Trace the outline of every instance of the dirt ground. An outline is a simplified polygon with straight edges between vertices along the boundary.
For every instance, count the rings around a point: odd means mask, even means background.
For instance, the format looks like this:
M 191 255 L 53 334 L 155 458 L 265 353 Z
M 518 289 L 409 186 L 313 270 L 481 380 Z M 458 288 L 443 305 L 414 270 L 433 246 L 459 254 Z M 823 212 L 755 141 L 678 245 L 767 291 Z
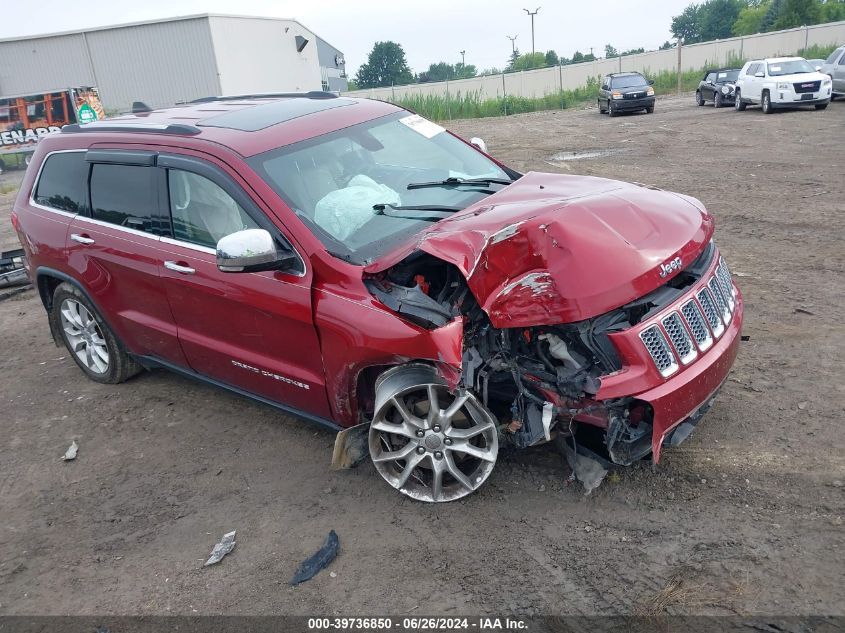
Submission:
M 483 136 L 493 154 L 518 169 L 601 175 L 665 187 L 701 198 L 717 219 L 717 239 L 746 297 L 746 336 L 734 371 L 710 413 L 683 446 L 666 451 L 659 467 L 644 463 L 614 473 L 589 497 L 566 481 L 570 472 L 557 452 L 546 446 L 503 457 L 482 491 L 462 501 L 434 506 L 413 502 L 388 487 L 369 464 L 347 472 L 329 472 L 333 435 L 266 407 L 160 370 L 115 387 L 88 382 L 65 352 L 52 344 L 40 300 L 31 291 L 0 303 L 0 614 L 498 614 L 843 614 L 842 588 L 845 584 L 845 456 L 843 362 L 845 358 L 845 266 L 842 217 L 845 201 L 845 102 L 835 102 L 825 111 L 763 113 L 699 108 L 687 97 L 659 99 L 655 114 L 609 118 L 589 109 L 449 123 L 463 136 Z M 297 588 L 287 584 L 300 562 L 318 548 L 331 528 L 340 536 L 341 552 L 329 570 Z M 201 568 L 214 543 L 229 530 L 237 530 L 237 548 L 219 566 Z M 0 249 L 16 245 L 8 224 L 12 195 L 0 196 Z M 569 161 L 551 160 L 559 151 L 620 150 L 611 156 Z M 74 463 L 59 459 L 73 439 L 81 446 Z M 0 186 L 21 175 L 8 171 Z

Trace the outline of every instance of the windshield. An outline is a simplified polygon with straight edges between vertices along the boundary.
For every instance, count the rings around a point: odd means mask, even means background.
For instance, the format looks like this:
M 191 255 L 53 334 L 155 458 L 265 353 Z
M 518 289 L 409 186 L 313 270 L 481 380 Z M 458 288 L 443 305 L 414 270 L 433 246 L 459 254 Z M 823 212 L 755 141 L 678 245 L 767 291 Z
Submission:
M 733 82 L 737 80 L 740 72 L 740 68 L 735 70 L 722 71 L 718 71 L 716 80 L 718 83 L 727 82 Z
M 809 73 L 815 72 L 815 70 L 805 59 L 768 63 L 768 72 L 769 76 L 780 76 L 792 74 Z
M 432 222 L 432 213 L 406 211 L 401 214 L 386 214 L 374 205 L 465 208 L 502 188 L 505 184 L 483 181 L 490 178 L 511 181 L 510 175 L 494 162 L 432 122 L 407 112 L 400 112 L 248 158 L 249 164 L 287 203 L 331 253 L 354 263 L 366 264 Z M 474 183 L 459 183 L 464 179 L 482 179 Z M 427 183 L 422 187 L 407 187 L 418 183 Z
M 632 76 L 612 77 L 612 89 L 621 89 L 637 87 L 642 87 L 647 85 L 647 81 L 642 75 L 630 75 Z

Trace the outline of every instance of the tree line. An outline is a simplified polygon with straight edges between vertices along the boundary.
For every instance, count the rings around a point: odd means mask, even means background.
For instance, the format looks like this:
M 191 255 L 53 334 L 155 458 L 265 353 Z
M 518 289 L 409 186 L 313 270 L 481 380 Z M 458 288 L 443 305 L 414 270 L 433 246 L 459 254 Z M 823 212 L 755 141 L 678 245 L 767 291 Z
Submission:
M 688 44 L 810 25 L 845 20 L 845 0 L 707 0 L 699 4 L 689 4 L 680 15 L 672 17 L 671 32 Z

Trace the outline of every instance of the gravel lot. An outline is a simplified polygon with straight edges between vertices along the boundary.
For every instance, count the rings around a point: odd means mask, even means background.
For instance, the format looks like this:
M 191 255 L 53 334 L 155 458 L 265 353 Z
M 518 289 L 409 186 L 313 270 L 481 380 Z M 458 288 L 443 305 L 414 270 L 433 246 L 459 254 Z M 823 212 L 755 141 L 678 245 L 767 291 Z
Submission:
M 608 118 L 591 109 L 455 122 L 449 126 L 463 136 L 483 136 L 492 153 L 519 169 L 600 175 L 652 184 L 699 197 L 717 218 L 717 239 L 745 294 L 747 319 L 738 364 L 709 415 L 684 446 L 666 451 L 659 468 L 645 462 L 611 475 L 589 498 L 566 481 L 570 472 L 557 452 L 546 446 L 504 457 L 481 492 L 453 504 L 433 506 L 410 501 L 383 483 L 369 463 L 346 473 L 328 471 L 334 436 L 260 405 L 159 370 L 115 387 L 91 383 L 50 339 L 45 314 L 33 291 L 0 302 L 0 614 L 374 614 L 561 614 L 679 613 L 843 614 L 842 588 L 845 584 L 845 456 L 843 362 L 845 355 L 845 266 L 842 216 L 845 198 L 845 102 L 835 102 L 825 111 L 780 112 L 766 117 L 756 108 L 743 113 L 696 107 L 690 96 L 660 99 L 655 114 Z M 297 588 L 286 584 L 301 561 L 318 548 L 331 528 L 340 536 L 341 552 L 328 571 Z M 237 530 L 237 548 L 220 565 L 201 568 L 214 543 L 229 530 Z M 8 221 L 13 194 L 0 195 L 0 250 L 16 246 Z M 608 149 L 618 152 L 598 158 L 555 162 L 556 153 Z M 59 459 L 73 439 L 81 446 L 74 463 Z M 0 190 L 21 174 L 7 171 L 0 181 Z

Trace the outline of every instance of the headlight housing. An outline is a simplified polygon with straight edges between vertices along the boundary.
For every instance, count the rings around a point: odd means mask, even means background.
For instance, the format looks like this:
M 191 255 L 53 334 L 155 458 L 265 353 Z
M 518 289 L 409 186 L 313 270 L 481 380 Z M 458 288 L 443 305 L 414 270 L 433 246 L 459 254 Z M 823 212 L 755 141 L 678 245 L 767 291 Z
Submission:
M 648 87 L 647 92 L 647 96 L 654 96 L 655 92 L 653 87 Z
M 828 85 L 832 83 L 830 77 L 827 77 L 822 80 L 822 85 Z
M 727 85 L 723 85 L 721 89 L 722 94 L 727 95 L 729 95 L 732 91 L 731 87 Z
M 793 87 L 792 86 L 789 82 L 778 82 L 777 85 L 777 89 L 782 90 L 789 90 Z
M 615 91 L 612 94 L 612 99 L 617 100 L 619 99 L 623 99 L 623 96 L 621 92 Z

